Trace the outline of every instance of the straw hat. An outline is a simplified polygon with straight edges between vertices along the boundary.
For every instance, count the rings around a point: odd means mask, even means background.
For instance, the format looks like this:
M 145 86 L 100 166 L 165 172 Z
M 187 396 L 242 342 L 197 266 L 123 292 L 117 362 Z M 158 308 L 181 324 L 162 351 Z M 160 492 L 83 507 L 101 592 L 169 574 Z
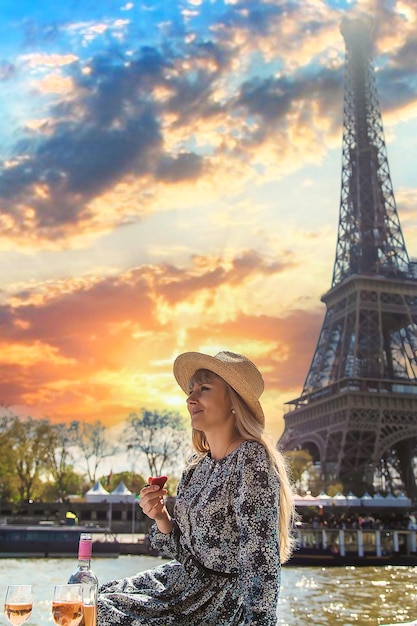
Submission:
M 264 426 L 265 418 L 259 399 L 264 389 L 264 382 L 261 374 L 255 365 L 248 359 L 241 355 L 226 351 L 221 351 L 213 357 L 199 352 L 186 352 L 177 357 L 173 366 L 174 375 L 179 385 L 188 396 L 189 390 L 189 381 L 196 371 L 200 369 L 206 369 L 218 375 L 236 391 L 252 411 L 259 422 Z

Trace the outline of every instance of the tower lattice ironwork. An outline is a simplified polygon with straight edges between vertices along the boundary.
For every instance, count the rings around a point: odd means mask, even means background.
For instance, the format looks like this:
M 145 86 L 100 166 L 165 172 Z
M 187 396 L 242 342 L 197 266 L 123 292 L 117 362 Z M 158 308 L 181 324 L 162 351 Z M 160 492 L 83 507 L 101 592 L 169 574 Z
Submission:
M 341 31 L 346 45 L 341 198 L 336 255 L 331 288 L 321 299 L 326 305 L 325 318 L 301 396 L 287 403 L 290 407 L 285 416 L 286 427 L 282 441 L 284 449 L 307 448 L 321 465 L 322 477 L 328 481 L 340 480 L 347 489 L 369 488 L 378 478 L 380 487 L 389 490 L 400 483 L 409 496 L 417 497 L 414 463 L 417 434 L 417 265 L 409 259 L 399 220 L 390 176 L 372 58 L 372 20 L 363 17 L 342 21 Z

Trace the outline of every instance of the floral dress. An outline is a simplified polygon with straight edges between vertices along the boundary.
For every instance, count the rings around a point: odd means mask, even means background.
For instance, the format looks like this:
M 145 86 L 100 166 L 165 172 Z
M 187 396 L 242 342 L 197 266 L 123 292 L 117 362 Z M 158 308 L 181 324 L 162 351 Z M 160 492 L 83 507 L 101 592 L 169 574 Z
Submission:
M 217 462 L 208 455 L 185 470 L 179 484 L 174 513 L 174 527 L 169 535 L 158 531 L 156 524 L 150 530 L 151 545 L 173 559 L 156 568 L 139 573 L 129 578 L 104 584 L 100 589 L 97 626 L 170 626 L 275 626 L 280 578 L 278 523 L 279 499 L 279 478 L 271 467 L 265 448 L 259 442 L 245 441 L 230 454 Z

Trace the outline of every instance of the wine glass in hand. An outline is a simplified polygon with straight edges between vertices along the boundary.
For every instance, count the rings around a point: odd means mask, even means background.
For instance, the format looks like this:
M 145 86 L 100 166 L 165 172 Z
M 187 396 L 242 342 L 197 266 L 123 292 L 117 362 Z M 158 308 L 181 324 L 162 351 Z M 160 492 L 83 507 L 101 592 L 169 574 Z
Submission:
M 83 601 L 82 588 L 81 584 L 66 584 L 54 586 L 54 591 L 52 607 L 52 612 L 54 623 L 59 626 L 78 626 L 82 620 L 83 614 Z
M 32 612 L 33 608 L 32 588 L 31 585 L 9 585 L 7 589 L 4 607 L 5 616 L 9 623 L 15 626 L 19 626 L 25 623 L 29 618 Z

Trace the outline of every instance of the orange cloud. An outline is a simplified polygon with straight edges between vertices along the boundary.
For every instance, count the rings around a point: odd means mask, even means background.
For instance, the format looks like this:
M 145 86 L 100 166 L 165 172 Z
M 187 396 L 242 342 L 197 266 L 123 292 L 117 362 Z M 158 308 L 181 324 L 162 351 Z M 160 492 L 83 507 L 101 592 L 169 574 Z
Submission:
M 37 297 L 29 292 L 14 296 L 14 305 L 0 309 L 4 321 L 0 333 L 2 347 L 0 395 L 5 406 L 25 406 L 37 415 L 42 414 L 56 420 L 82 419 L 89 420 L 101 419 L 104 423 L 113 424 L 125 419 L 130 412 L 145 406 L 153 408 L 170 408 L 171 404 L 182 405 L 184 399 L 172 376 L 171 367 L 174 358 L 180 351 L 204 349 L 214 353 L 220 348 L 240 351 L 253 358 L 264 373 L 269 397 L 277 399 L 290 390 L 301 387 L 318 333 L 321 316 L 314 312 L 289 311 L 281 317 L 244 312 L 243 302 L 248 282 L 259 276 L 266 280 L 283 270 L 279 263 L 268 263 L 257 254 L 249 251 L 212 270 L 213 259 L 199 258 L 189 271 L 171 267 L 141 267 L 118 276 L 86 281 L 70 281 Z M 228 305 L 226 316 L 222 314 L 222 303 L 217 294 L 232 292 L 236 299 Z M 192 310 L 199 298 L 195 316 L 188 315 L 186 325 L 180 314 Z M 281 399 L 275 411 L 282 412 Z

